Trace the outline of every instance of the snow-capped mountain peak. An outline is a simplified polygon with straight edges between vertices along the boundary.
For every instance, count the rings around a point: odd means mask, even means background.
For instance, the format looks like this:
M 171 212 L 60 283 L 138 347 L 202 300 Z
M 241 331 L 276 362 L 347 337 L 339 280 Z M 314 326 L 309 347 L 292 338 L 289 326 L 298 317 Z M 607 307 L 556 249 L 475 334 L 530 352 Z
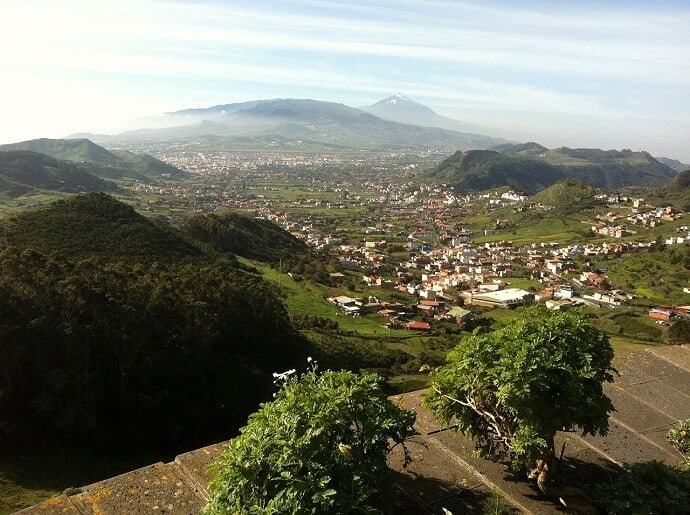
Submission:
M 422 105 L 406 97 L 402 93 L 397 93 L 393 95 L 379 101 L 375 105 L 387 105 L 410 106 L 420 106 Z

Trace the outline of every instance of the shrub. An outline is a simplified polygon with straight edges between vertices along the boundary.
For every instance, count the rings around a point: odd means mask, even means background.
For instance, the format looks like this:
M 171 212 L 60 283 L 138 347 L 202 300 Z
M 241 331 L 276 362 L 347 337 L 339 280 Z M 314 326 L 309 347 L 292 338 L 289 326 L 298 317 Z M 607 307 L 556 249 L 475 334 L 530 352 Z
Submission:
M 598 501 L 606 510 L 610 514 L 677 514 L 686 513 L 690 504 L 690 470 L 683 470 L 674 468 L 657 461 L 648 461 L 634 464 L 626 467 L 627 472 L 621 473 L 613 483 L 601 485 L 597 490 Z
M 357 375 L 346 371 L 329 371 L 319 374 L 314 367 L 300 377 L 276 374 L 282 385 L 273 402 L 263 404 L 213 466 L 217 474 L 210 484 L 211 499 L 205 509 L 206 514 L 245 513 L 369 513 L 386 510 L 392 498 L 391 481 L 386 457 L 392 445 L 402 444 L 413 433 L 414 413 L 400 409 L 391 403 L 379 389 L 377 375 Z
M 672 428 L 667 432 L 667 439 L 678 452 L 682 455 L 683 459 L 681 466 L 686 469 L 690 469 L 690 419 L 686 419 L 680 421 Z

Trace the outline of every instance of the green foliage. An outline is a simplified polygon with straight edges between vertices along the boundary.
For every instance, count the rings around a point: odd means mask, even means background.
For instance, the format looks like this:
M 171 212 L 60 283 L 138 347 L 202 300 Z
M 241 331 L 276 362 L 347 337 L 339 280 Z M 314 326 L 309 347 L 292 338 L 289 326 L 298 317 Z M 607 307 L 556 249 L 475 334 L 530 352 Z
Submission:
M 270 370 L 291 364 L 307 354 L 291 330 L 287 314 L 274 289 L 258 277 L 232 268 L 228 261 L 181 264 L 110 262 L 93 259 L 74 261 L 33 251 L 10 248 L 0 253 L 0 441 L 49 438 L 62 443 L 72 441 L 177 448 L 224 437 L 229 427 L 238 427 L 259 402 L 269 395 L 271 384 L 264 379 Z
M 209 514 L 234 513 L 375 513 L 387 508 L 391 500 L 391 478 L 386 459 L 392 445 L 403 444 L 413 433 L 414 413 L 395 407 L 378 388 L 378 377 L 371 375 L 358 376 L 354 373 L 327 371 L 320 375 L 314 368 L 299 377 L 287 377 L 295 370 L 276 375 L 283 383 L 273 402 L 262 404 L 212 468 L 218 472 L 210 484 L 211 498 L 204 511 Z
M 555 213 L 564 215 L 579 212 L 585 209 L 591 208 L 596 205 L 595 195 L 600 192 L 595 187 L 583 181 L 574 179 L 564 179 L 541 191 L 530 199 L 532 201 L 555 207 Z
M 657 461 L 649 461 L 634 464 L 626 467 L 626 472 L 620 474 L 614 482 L 601 485 L 597 491 L 597 498 L 600 505 L 610 514 L 686 514 L 690 505 L 690 470 L 683 470 L 674 468 Z
M 682 467 L 686 469 L 690 470 L 690 419 L 680 420 L 679 422 L 667 432 L 667 439 L 673 446 L 683 457 Z
M 520 310 L 518 317 L 507 322 L 504 327 L 483 335 L 477 331 L 463 338 L 458 346 L 449 353 L 447 363 L 432 373 L 430 389 L 424 403 L 445 423 L 455 420 L 460 431 L 475 438 L 481 450 L 489 456 L 497 458 L 508 454 L 516 468 L 533 461 L 544 452 L 553 451 L 553 437 L 559 429 L 576 425 L 586 434 L 606 433 L 608 429 L 608 415 L 614 408 L 603 392 L 602 383 L 613 380 L 611 362 L 614 354 L 606 336 L 585 322 L 584 318 L 574 312 L 554 313 L 541 307 Z
M 69 257 L 80 258 L 95 256 L 108 259 L 130 259 L 141 262 L 187 258 L 202 256 L 202 251 L 166 224 L 152 222 L 136 212 L 133 208 L 102 193 L 88 193 L 57 201 L 41 209 L 25 212 L 9 218 L 0 227 L 0 241 L 4 240 L 6 244 L 22 249 L 30 248 L 47 254 L 56 251 Z
M 690 319 L 677 319 L 667 330 L 665 336 L 665 341 L 670 344 L 677 345 L 690 344 Z
M 507 186 L 533 194 L 563 179 L 575 179 L 587 182 L 608 190 L 634 185 L 660 185 L 676 176 L 674 171 L 644 152 L 620 151 L 604 151 L 597 149 L 569 149 L 565 147 L 545 152 L 538 152 L 536 146 L 526 147 L 513 150 L 506 147 L 498 148 L 501 153 L 488 150 L 472 150 L 465 152 L 458 152 L 424 174 L 423 179 L 454 185 L 457 191 L 480 191 Z
M 195 239 L 209 244 L 215 249 L 222 252 L 229 252 L 249 259 L 278 264 L 282 259 L 286 268 L 300 257 L 309 254 L 306 245 L 275 224 L 267 220 L 254 219 L 242 214 L 230 212 L 220 214 L 198 215 L 189 218 L 183 225 L 182 230 Z
M 115 183 L 95 176 L 89 168 L 83 165 L 53 158 L 44 154 L 26 151 L 0 152 L 0 193 L 11 197 L 18 196 L 36 189 L 49 190 L 77 193 L 87 191 L 113 191 L 118 188 Z
M 43 138 L 0 146 L 0 151 L 24 151 L 24 153 L 38 153 L 60 160 L 69 161 L 74 167 L 97 176 L 109 179 L 134 179 L 144 182 L 150 182 L 151 178 L 164 174 L 170 177 L 179 178 L 188 174 L 147 154 L 135 154 L 125 150 L 110 151 L 86 139 L 51 139 Z
M 506 156 L 493 151 L 483 150 L 471 150 L 464 153 L 459 151 L 426 173 L 422 180 L 430 180 L 453 185 L 457 191 L 481 191 L 499 187 L 507 186 L 532 194 L 564 177 L 559 169 L 539 160 L 517 156 Z

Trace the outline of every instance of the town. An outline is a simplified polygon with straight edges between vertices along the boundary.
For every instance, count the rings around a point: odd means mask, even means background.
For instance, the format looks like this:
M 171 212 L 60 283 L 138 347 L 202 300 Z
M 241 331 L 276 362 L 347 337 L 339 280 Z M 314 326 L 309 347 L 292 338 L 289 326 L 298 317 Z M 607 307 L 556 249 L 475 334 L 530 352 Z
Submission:
M 168 148 L 158 156 L 193 174 L 193 181 L 163 185 L 131 185 L 147 204 L 141 206 L 145 211 L 164 214 L 173 221 L 183 219 L 187 212 L 214 212 L 226 209 L 240 210 L 275 222 L 337 265 L 330 275 L 332 285 L 360 282 L 363 286 L 408 294 L 413 300 L 406 305 L 340 295 L 330 299 L 345 316 L 377 313 L 383 327 L 405 327 L 418 331 L 430 331 L 437 320 L 451 320 L 462 326 L 471 315 L 470 306 L 512 308 L 525 304 L 544 303 L 551 309 L 564 310 L 581 303 L 595 308 L 617 309 L 642 305 L 637 294 L 610 283 L 606 268 L 593 265 L 603 258 L 646 252 L 655 244 L 681 245 L 690 238 L 690 229 L 681 222 L 684 215 L 676 206 L 651 206 L 642 198 L 611 194 L 596 194 L 592 200 L 598 206 L 593 219 L 580 219 L 581 237 L 562 242 L 534 238 L 532 243 L 521 237 L 517 242 L 511 239 L 511 223 L 506 213 L 549 213 L 558 206 L 546 205 L 508 188 L 480 194 L 463 194 L 450 188 L 414 183 L 414 172 L 432 165 L 438 157 L 434 153 L 414 155 L 396 153 L 355 157 L 335 154 L 310 156 L 298 152 L 280 153 L 225 152 Z M 690 307 L 669 304 L 648 306 L 647 315 L 666 325 L 672 316 L 683 316 Z M 665 230 L 665 237 L 644 237 L 645 229 Z M 690 293 L 690 284 L 684 284 L 677 293 Z

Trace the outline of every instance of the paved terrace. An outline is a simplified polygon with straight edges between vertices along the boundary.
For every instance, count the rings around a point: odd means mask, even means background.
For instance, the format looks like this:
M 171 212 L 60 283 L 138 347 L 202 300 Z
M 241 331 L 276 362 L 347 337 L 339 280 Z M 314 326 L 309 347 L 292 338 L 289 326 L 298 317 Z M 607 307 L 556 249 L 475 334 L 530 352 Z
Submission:
M 566 481 L 586 490 L 589 485 L 580 482 L 583 477 L 595 482 L 604 479 L 622 463 L 656 459 L 672 465 L 679 462 L 679 456 L 666 441 L 665 434 L 678 419 L 690 417 L 690 346 L 655 347 L 644 351 L 617 355 L 614 363 L 621 375 L 606 390 L 617 410 L 610 418 L 610 434 L 605 437 L 583 437 L 571 432 L 558 434 L 558 448 L 566 441 L 564 474 Z M 534 486 L 512 478 L 504 465 L 473 457 L 472 444 L 449 429 L 439 426 L 430 413 L 420 406 L 421 391 L 394 397 L 402 406 L 417 411 L 416 429 L 420 433 L 408 444 L 414 460 L 406 469 L 402 469 L 402 453 L 398 448 L 391 454 L 391 466 L 395 472 L 399 493 L 396 512 L 403 514 L 439 514 L 445 508 L 456 514 L 478 511 L 500 498 L 519 512 L 544 514 L 560 511 L 557 506 L 542 497 Z M 208 499 L 206 466 L 221 453 L 224 445 L 220 443 L 178 456 L 172 463 L 158 463 L 72 491 L 19 512 L 23 515 L 42 513 L 57 514 L 164 513 L 185 514 L 199 513 Z

